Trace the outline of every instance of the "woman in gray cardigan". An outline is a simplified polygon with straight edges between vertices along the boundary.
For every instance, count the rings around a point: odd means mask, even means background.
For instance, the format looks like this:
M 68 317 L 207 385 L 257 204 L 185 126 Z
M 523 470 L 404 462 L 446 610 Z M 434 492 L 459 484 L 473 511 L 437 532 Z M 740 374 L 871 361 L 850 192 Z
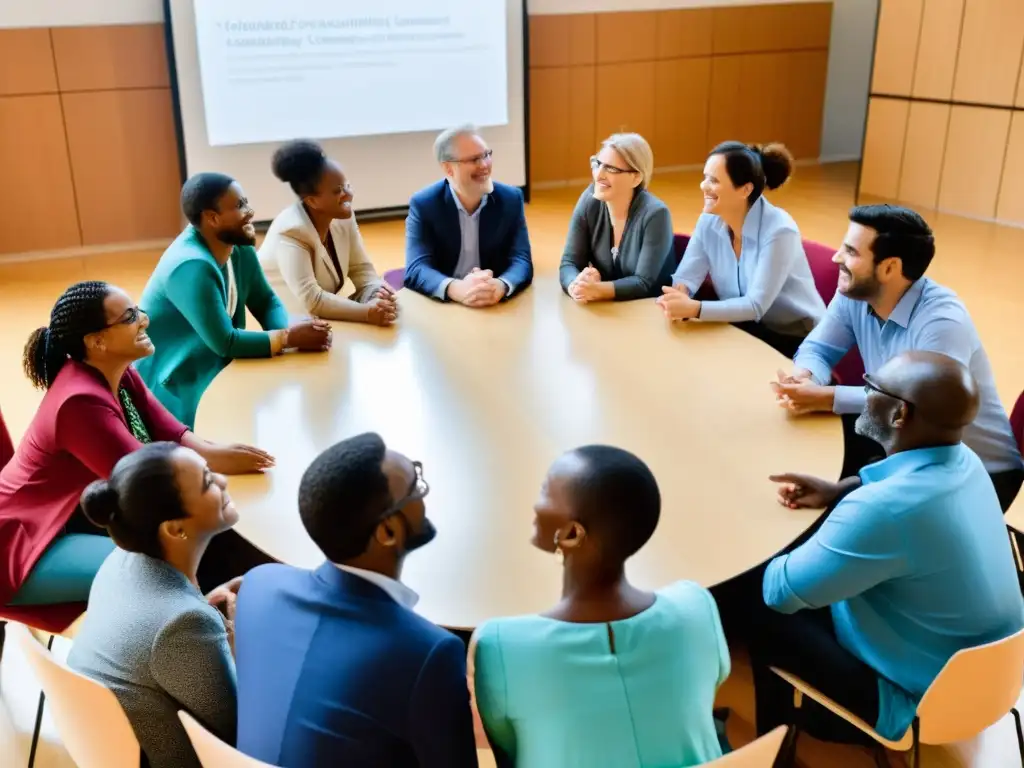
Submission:
M 225 477 L 211 472 L 204 459 L 192 450 L 172 443 L 150 443 L 118 461 L 109 480 L 94 481 L 82 495 L 83 513 L 96 524 L 107 529 L 117 546 L 99 569 L 91 588 L 86 617 L 68 658 L 69 666 L 112 689 L 126 714 L 143 750 L 143 764 L 155 768 L 201 768 L 176 712 L 185 710 L 229 744 L 234 744 L 236 727 L 236 676 L 232 650 L 234 601 L 241 578 L 203 596 L 197 584 L 196 569 L 211 538 L 234 525 L 239 515 L 225 489 Z
M 600 153 L 591 159 L 594 182 L 584 191 L 574 211 L 560 267 L 560 281 L 564 291 L 579 303 L 610 300 L 630 300 L 660 296 L 662 286 L 669 285 L 673 266 L 673 231 L 670 213 L 666 205 L 647 190 L 653 171 L 653 153 L 648 143 L 637 133 L 613 134 L 603 142 Z

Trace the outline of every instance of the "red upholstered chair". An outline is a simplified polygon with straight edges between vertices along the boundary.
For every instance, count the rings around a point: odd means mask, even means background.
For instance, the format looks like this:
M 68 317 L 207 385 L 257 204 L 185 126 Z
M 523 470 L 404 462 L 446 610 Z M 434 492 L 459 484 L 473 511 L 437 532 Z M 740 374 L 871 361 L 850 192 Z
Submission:
M 1011 427 L 1019 448 L 1024 452 L 1024 390 L 1017 399 L 1010 417 Z
M 837 291 L 839 268 L 832 260 L 835 251 L 830 247 L 805 239 L 802 244 L 818 291 L 827 306 Z M 855 345 L 834 368 L 833 375 L 838 384 L 857 386 L 861 383 L 864 372 L 864 365 L 858 349 Z
M 690 239 L 689 235 L 685 234 L 675 233 L 673 242 L 675 261 L 677 267 L 681 262 Z M 698 300 L 707 301 L 713 301 L 718 299 L 709 276 L 698 290 L 694 298 Z
M 400 290 L 403 286 L 404 280 L 404 268 L 390 270 L 385 272 L 383 276 L 384 281 L 392 288 L 396 291 Z
M 12 440 L 3 418 L 2 412 L 0 412 L 0 470 L 6 465 L 14 455 L 14 448 Z

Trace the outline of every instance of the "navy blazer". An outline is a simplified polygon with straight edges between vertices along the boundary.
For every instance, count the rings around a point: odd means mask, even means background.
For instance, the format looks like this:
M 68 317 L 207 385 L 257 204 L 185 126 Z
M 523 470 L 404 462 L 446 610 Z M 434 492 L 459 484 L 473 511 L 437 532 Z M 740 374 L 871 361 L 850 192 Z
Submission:
M 411 198 L 406 223 L 406 263 L 404 282 L 405 287 L 432 297 L 445 279 L 453 277 L 461 251 L 461 230 L 458 211 L 449 182 L 445 179 L 418 192 Z M 522 194 L 518 188 L 495 182 L 494 188 L 480 214 L 479 231 L 480 268 L 492 270 L 494 276 L 504 279 L 512 288 L 510 296 L 528 286 L 533 279 L 533 265 Z
M 238 599 L 235 629 L 235 646 L 238 681 L 238 750 L 262 761 L 286 768 L 316 768 L 335 765 L 353 768 L 474 768 L 478 765 L 466 672 L 466 648 L 460 639 L 399 604 L 377 586 L 328 562 L 313 572 L 277 564 L 259 566 L 246 575 Z

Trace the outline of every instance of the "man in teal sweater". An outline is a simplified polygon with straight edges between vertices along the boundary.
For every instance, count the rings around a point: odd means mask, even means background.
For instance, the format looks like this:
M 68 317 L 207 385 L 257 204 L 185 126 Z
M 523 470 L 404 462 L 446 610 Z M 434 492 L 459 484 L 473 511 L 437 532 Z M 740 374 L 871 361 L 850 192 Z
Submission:
M 240 185 L 227 175 L 203 172 L 190 178 L 183 187 L 181 198 L 182 210 L 190 223 L 163 254 L 141 297 L 140 308 L 150 317 L 149 335 L 156 348 L 155 354 L 137 363 L 137 371 L 162 404 L 183 423 L 193 429 L 198 403 L 207 386 L 232 359 L 270 357 L 290 347 L 309 352 L 330 349 L 331 326 L 317 319 L 290 324 L 288 314 L 268 283 L 257 259 L 252 211 Z M 246 330 L 246 307 L 263 328 L 260 332 Z

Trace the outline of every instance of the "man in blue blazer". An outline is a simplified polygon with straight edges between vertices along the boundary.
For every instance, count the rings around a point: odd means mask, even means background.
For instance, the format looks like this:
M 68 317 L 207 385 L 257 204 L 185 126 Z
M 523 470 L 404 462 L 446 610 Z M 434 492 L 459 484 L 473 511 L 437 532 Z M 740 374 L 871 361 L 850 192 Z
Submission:
M 491 180 L 492 151 L 472 126 L 463 126 L 444 131 L 434 143 L 435 155 L 445 174 L 444 179 L 416 193 L 411 199 L 406 224 L 406 252 L 405 287 L 442 301 L 454 301 L 470 307 L 488 307 L 508 298 L 532 282 L 533 266 L 522 195 L 517 188 Z
M 468 688 L 465 644 L 454 635 L 412 612 L 417 595 L 399 581 L 404 555 L 432 541 L 436 531 L 425 513 L 424 498 L 429 490 L 420 464 L 388 449 L 377 434 L 365 434 L 341 442 L 321 454 L 305 472 L 299 488 L 299 509 L 306 530 L 328 559 L 313 572 L 279 564 L 257 567 L 245 576 L 238 598 L 235 625 L 235 650 L 238 680 L 238 749 L 266 763 L 294 768 L 341 766 L 345 768 L 476 768 L 478 764 Z

